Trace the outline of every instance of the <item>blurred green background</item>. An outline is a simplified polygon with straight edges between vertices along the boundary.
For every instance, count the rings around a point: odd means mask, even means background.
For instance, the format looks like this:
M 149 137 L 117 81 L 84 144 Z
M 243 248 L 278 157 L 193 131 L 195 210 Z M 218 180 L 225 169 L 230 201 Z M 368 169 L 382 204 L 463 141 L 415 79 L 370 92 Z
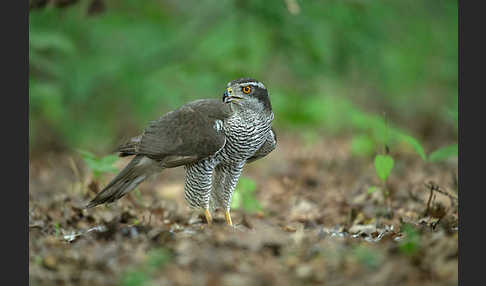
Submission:
M 238 77 L 253 77 L 264 82 L 269 89 L 275 115 L 277 133 L 298 133 L 312 141 L 329 136 L 352 136 L 355 149 L 362 152 L 374 152 L 380 143 L 394 141 L 383 135 L 384 118 L 402 139 L 417 151 L 423 148 L 427 154 L 442 146 L 457 143 L 458 103 L 458 18 L 457 1 L 385 1 L 343 0 L 311 1 L 282 0 L 268 1 L 177 1 L 173 0 L 59 1 L 32 1 L 29 16 L 29 135 L 31 155 L 54 150 L 84 149 L 99 153 L 112 151 L 123 139 L 137 135 L 149 121 L 193 99 L 221 96 L 227 82 Z

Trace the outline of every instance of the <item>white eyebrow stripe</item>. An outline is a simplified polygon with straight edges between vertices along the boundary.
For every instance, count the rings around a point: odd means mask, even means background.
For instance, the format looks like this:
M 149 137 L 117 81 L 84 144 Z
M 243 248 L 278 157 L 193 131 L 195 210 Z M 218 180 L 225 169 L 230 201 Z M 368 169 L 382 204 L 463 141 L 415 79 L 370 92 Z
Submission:
M 241 83 L 236 86 L 239 87 L 250 85 L 255 86 L 256 86 L 263 89 L 267 89 L 266 88 L 262 83 L 258 82 L 248 82 L 244 83 Z

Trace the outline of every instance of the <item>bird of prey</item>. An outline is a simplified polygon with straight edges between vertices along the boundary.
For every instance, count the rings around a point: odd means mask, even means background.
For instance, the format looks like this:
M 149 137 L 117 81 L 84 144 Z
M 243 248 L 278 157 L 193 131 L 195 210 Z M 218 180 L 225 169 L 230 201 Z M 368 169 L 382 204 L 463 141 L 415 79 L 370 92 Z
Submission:
M 208 225 L 213 221 L 210 210 L 219 209 L 224 210 L 226 223 L 231 226 L 230 206 L 233 193 L 244 165 L 264 157 L 275 149 L 277 141 L 272 125 L 274 117 L 267 89 L 263 83 L 250 78 L 241 78 L 229 82 L 221 99 L 203 99 L 190 102 L 150 123 L 143 133 L 118 147 L 119 156 L 134 156 L 125 168 L 88 203 L 87 208 L 117 200 L 138 186 L 142 181 L 166 168 L 185 166 L 185 177 L 184 196 L 190 207 L 203 209 Z

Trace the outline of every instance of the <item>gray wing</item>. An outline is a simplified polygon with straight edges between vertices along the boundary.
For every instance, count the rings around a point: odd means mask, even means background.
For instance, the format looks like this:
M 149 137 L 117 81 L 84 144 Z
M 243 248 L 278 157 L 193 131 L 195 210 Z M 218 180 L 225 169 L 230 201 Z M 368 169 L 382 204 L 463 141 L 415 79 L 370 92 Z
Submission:
M 276 134 L 274 131 L 273 126 L 270 131 L 267 134 L 267 139 L 260 149 L 251 157 L 245 162 L 250 163 L 255 161 L 264 157 L 274 150 L 276 148 L 277 140 Z
M 141 135 L 133 138 L 126 143 L 121 145 L 118 149 L 120 156 L 137 155 L 144 155 L 155 160 L 162 161 L 166 167 L 173 167 L 194 162 L 207 157 L 215 153 L 223 147 L 226 141 L 225 135 L 220 127 L 220 123 L 232 114 L 229 106 L 216 99 L 204 99 L 191 102 L 176 110 L 170 112 L 161 117 L 157 120 L 151 122 Z

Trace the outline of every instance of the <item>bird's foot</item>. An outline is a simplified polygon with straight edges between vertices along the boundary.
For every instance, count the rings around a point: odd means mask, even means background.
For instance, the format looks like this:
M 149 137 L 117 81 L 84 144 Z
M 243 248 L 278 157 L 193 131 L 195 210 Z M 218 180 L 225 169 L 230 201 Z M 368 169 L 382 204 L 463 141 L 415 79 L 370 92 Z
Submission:
M 227 209 L 227 211 L 225 211 L 225 218 L 227 225 L 232 226 L 233 226 L 230 213 Z
M 204 214 L 207 221 L 208 225 L 212 225 L 212 217 L 210 212 L 209 209 L 205 209 Z

